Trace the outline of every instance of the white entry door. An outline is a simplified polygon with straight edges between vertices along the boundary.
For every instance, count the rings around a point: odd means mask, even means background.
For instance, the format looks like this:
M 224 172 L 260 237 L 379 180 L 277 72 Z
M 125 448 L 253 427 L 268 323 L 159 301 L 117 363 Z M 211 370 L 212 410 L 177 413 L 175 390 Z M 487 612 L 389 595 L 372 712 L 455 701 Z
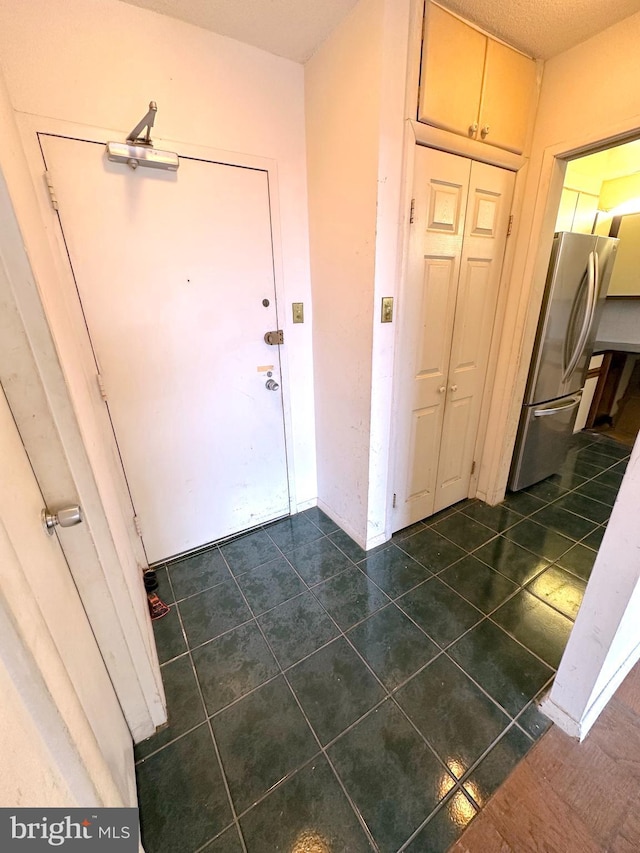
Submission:
M 289 501 L 279 347 L 266 344 L 264 333 L 278 329 L 267 171 L 181 157 L 177 174 L 108 163 L 101 144 L 43 135 L 40 143 L 56 192 L 62 229 L 148 558 L 153 563 L 289 513 Z
M 396 463 L 396 507 L 393 526 L 396 531 L 468 496 L 469 486 L 495 313 L 514 179 L 511 172 L 417 145 L 414 174 L 414 216 L 410 238 L 406 285 L 399 311 L 400 330 L 397 387 L 398 436 Z
M 46 534 L 41 524 L 40 515 L 44 502 L 1 386 L 0 387 L 0 552 L 0 584 L 3 612 L 8 609 L 12 626 L 3 621 L 1 627 L 3 665 L 18 673 L 18 687 L 30 696 L 23 706 L 13 693 L 4 696 L 8 719 L 25 713 L 37 721 L 42 710 L 33 696 L 38 695 L 38 680 L 25 684 L 21 682 L 34 677 L 23 659 L 3 659 L 10 651 L 5 635 L 16 629 L 40 671 L 48 696 L 57 705 L 61 725 L 66 725 L 72 740 L 82 741 L 84 756 L 95 754 L 92 746 L 85 748 L 93 735 L 111 776 L 108 782 L 101 765 L 86 768 L 100 783 L 119 791 L 121 802 L 111 801 L 105 805 L 135 804 L 135 786 L 132 739 L 93 633 L 57 538 Z M 55 803 L 54 781 L 44 766 L 30 766 L 29 757 L 36 746 L 25 742 L 21 762 L 20 751 L 21 743 L 13 741 L 7 751 L 5 773 L 2 782 L 3 805 L 37 806 Z M 46 716 L 41 733 L 52 762 L 59 760 L 62 744 L 55 741 L 55 725 Z M 57 767 L 59 772 L 73 774 L 72 766 Z M 13 776 L 10 769 L 15 760 L 20 772 Z M 77 712 L 78 702 L 83 712 Z

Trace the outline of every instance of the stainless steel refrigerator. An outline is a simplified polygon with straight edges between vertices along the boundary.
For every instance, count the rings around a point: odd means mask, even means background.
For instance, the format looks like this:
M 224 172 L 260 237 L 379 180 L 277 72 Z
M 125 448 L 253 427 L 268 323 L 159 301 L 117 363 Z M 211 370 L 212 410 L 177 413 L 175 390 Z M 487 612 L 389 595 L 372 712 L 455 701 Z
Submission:
M 525 488 L 557 472 L 566 458 L 602 310 L 617 249 L 618 239 L 577 233 L 561 232 L 555 235 L 543 303 L 519 427 L 509 484 L 512 491 Z

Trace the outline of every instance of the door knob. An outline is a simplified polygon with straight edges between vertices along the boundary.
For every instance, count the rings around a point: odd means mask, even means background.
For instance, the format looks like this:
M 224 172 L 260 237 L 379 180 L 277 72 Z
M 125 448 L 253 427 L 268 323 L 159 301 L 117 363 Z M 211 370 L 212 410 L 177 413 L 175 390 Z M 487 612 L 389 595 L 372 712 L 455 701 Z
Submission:
M 440 386 L 439 390 L 438 388 L 440 394 L 441 394 L 445 393 L 446 389 L 446 386 Z
M 482 139 L 485 139 L 488 134 L 490 129 L 489 125 L 485 125 L 481 130 L 481 135 Z
M 469 126 L 468 133 L 470 137 L 473 137 L 477 132 L 478 128 L 478 124 L 479 123 L 475 122 Z
M 272 391 L 276 391 L 279 389 L 279 385 L 276 381 L 272 379 L 268 379 L 265 384 L 266 389 Z
M 54 513 L 45 507 L 41 513 L 41 519 L 44 529 L 49 535 L 53 535 L 54 529 L 57 526 L 65 528 L 74 526 L 82 522 L 83 518 L 82 508 L 78 505 L 63 508 Z
M 456 392 L 458 387 L 458 386 L 454 384 L 455 385 L 451 385 L 450 388 L 451 392 Z

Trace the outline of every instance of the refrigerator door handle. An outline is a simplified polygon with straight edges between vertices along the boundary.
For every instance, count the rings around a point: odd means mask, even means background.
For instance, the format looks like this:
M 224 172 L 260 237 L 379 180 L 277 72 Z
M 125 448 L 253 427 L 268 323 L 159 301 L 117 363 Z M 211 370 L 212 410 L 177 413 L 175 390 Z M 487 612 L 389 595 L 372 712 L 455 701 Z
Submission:
M 572 399 L 570 403 L 564 405 L 551 408 L 542 408 L 534 410 L 533 414 L 535 418 L 550 416 L 575 408 L 580 404 L 581 398 L 581 394 Z
M 587 304 L 581 330 L 573 353 L 567 365 L 562 378 L 564 383 L 571 375 L 577 364 L 581 356 L 592 325 L 596 307 L 596 302 L 598 279 L 598 265 L 597 254 L 593 251 L 589 254 L 587 270 Z

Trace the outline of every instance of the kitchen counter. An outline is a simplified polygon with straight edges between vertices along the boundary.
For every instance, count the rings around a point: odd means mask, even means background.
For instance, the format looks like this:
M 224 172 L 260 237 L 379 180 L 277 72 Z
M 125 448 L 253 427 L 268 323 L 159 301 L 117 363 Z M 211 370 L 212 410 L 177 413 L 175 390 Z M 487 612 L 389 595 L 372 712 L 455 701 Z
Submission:
M 603 352 L 607 350 L 621 352 L 636 353 L 640 353 L 640 343 L 636 342 L 635 343 L 629 342 L 597 340 L 593 349 L 593 353 Z

